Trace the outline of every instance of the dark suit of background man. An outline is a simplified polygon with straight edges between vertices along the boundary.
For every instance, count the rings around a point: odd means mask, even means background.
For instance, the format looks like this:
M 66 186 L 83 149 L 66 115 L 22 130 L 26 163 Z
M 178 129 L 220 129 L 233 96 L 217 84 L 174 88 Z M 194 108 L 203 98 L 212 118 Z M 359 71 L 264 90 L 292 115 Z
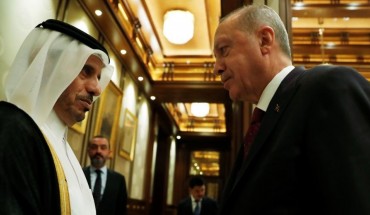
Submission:
M 91 162 L 91 166 L 83 168 L 86 177 L 90 187 L 93 190 L 95 186 L 95 182 L 97 177 L 95 170 L 100 169 L 102 173 L 101 174 L 101 180 L 102 184 L 101 197 L 100 201 L 96 205 L 97 215 L 127 215 L 127 195 L 126 184 L 124 176 L 112 170 L 109 170 L 105 165 L 106 160 L 108 159 L 111 152 L 109 148 L 109 144 L 108 139 L 102 136 L 94 136 L 90 141 L 88 145 L 88 154 L 90 158 Z
M 221 215 L 287 214 L 292 215 L 317 214 L 334 215 L 341 214 L 359 215 L 370 214 L 370 84 L 364 77 L 352 68 L 340 66 L 318 66 L 308 70 L 292 66 L 288 35 L 278 14 L 272 9 L 266 6 L 246 6 L 232 13 L 220 22 L 215 35 L 214 53 L 216 58 L 214 73 L 220 75 L 222 83 L 234 101 L 245 101 L 256 104 L 257 108 L 265 111 L 259 130 L 247 153 L 241 148 L 224 190 L 220 205 Z
M 189 196 L 181 201 L 178 205 L 177 211 L 177 215 L 216 215 L 218 210 L 218 206 L 216 201 L 212 199 L 205 196 L 206 189 L 204 180 L 200 177 L 194 177 L 190 179 L 189 184 Z M 200 213 L 198 214 L 195 213 L 196 207 L 197 202 L 199 202 L 199 207 Z

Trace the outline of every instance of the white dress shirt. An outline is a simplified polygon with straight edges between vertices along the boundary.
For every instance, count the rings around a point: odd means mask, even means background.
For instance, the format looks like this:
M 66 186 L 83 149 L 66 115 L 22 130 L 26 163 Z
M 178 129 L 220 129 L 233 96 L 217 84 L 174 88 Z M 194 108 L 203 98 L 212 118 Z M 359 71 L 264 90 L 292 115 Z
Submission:
M 100 176 L 101 174 L 101 197 L 103 194 L 106 186 L 107 176 L 107 167 L 105 166 L 100 169 L 101 171 Z M 97 169 L 91 166 L 90 167 L 90 177 L 91 189 L 94 190 L 96 178 L 97 178 L 97 173 L 94 171 Z
M 286 76 L 295 68 L 294 66 L 290 65 L 281 70 L 269 83 L 265 88 L 263 92 L 262 93 L 257 105 L 258 108 L 266 112 L 267 109 L 269 104 L 277 89 Z
M 192 210 L 194 213 L 195 209 L 197 203 L 192 195 L 190 195 L 192 203 Z M 199 207 L 201 210 L 201 205 L 202 199 L 200 199 L 199 202 Z

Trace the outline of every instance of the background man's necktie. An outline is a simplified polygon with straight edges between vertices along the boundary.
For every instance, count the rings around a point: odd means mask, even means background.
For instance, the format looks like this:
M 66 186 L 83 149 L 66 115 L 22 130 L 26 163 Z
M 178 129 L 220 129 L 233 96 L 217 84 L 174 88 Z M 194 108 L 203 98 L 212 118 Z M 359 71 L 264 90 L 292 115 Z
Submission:
M 194 215 L 200 215 L 200 201 L 197 201 L 196 204 L 196 206 L 194 210 Z
M 95 171 L 97 175 L 97 177 L 95 183 L 93 192 L 93 196 L 96 208 L 98 207 L 101 197 L 101 188 L 102 184 L 101 179 L 101 170 L 98 169 L 96 170 Z
M 245 138 L 244 147 L 244 159 L 247 157 L 249 150 L 253 141 L 254 141 L 256 134 L 257 134 L 260 127 L 263 116 L 265 112 L 262 110 L 256 107 L 253 112 L 252 117 L 251 123 L 249 127 Z

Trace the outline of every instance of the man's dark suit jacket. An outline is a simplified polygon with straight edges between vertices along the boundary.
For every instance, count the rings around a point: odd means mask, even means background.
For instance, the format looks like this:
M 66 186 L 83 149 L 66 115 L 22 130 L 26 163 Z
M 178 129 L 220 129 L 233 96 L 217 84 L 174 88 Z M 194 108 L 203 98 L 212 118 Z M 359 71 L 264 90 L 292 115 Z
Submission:
M 218 210 L 218 207 L 217 202 L 212 199 L 205 197 L 204 196 L 201 202 L 201 211 L 200 215 L 216 215 Z M 177 215 L 193 215 L 192 206 L 192 201 L 190 196 L 181 201 L 178 205 L 177 211 Z
M 284 79 L 271 101 L 263 119 L 259 132 L 252 145 L 247 159 L 243 160 L 242 150 L 240 150 L 233 169 L 224 190 L 220 214 L 224 215 L 283 214 L 352 214 L 370 214 L 370 84 L 359 73 L 349 68 L 329 66 L 321 66 L 306 71 L 302 68 L 296 68 Z
M 124 176 L 118 173 L 111 170 L 107 169 L 107 179 L 103 195 L 101 200 L 97 209 L 97 215 L 127 215 L 127 193 L 126 184 Z M 88 183 L 91 189 L 90 171 L 90 167 L 84 167 L 83 171 L 87 179 Z

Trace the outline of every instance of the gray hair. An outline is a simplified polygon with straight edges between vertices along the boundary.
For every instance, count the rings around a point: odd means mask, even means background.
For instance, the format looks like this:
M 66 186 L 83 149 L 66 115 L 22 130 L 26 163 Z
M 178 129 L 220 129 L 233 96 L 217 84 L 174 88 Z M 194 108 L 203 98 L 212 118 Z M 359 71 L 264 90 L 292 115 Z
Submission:
M 285 27 L 281 19 L 277 13 L 271 8 L 265 5 L 256 6 L 254 5 L 250 5 L 248 6 L 244 6 L 235 10 L 220 20 L 220 23 L 230 18 L 236 18 L 236 23 L 239 28 L 243 31 L 249 34 L 253 32 L 262 25 L 268 25 L 274 30 L 275 34 L 275 38 L 279 45 L 281 49 L 287 56 L 291 58 L 291 52 L 290 48 L 288 35 Z

